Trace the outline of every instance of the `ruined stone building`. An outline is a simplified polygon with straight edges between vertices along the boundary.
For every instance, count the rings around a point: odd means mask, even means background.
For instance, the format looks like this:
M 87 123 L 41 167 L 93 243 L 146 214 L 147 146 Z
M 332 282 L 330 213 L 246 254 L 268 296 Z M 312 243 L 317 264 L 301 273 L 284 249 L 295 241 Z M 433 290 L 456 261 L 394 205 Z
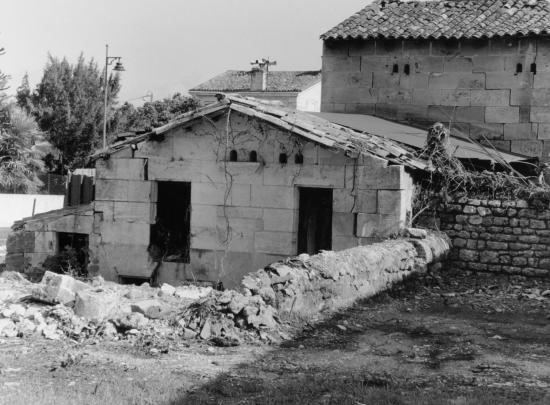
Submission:
M 324 35 L 321 113 L 307 113 L 256 101 L 270 96 L 296 98 L 301 87 L 289 83 L 319 79 L 319 73 L 270 72 L 266 79 L 260 71 L 223 74 L 199 91 L 216 100 L 163 126 L 112 145 L 92 156 L 96 168 L 94 201 L 24 219 L 16 223 L 7 247 L 6 267 L 19 270 L 36 267 L 68 245 L 84 251 L 89 274 L 99 273 L 108 280 L 130 281 L 154 279 L 175 284 L 188 280 L 221 282 L 227 287 L 236 286 L 244 274 L 286 257 L 323 250 L 339 250 L 371 243 L 399 232 L 407 223 L 411 211 L 415 176 L 432 170 L 428 163 L 414 156 L 426 144 L 426 128 L 438 120 L 451 124 L 456 136 L 450 142 L 454 156 L 466 161 L 513 162 L 525 160 L 525 155 L 541 155 L 546 134 L 544 98 L 546 42 L 541 24 L 546 22 L 546 2 L 502 1 L 411 2 L 377 1 Z M 494 153 L 467 138 L 488 138 L 499 147 L 524 153 Z M 237 91 L 254 96 L 218 95 L 221 91 Z M 256 92 L 248 90 L 254 83 L 268 86 Z M 414 123 L 416 127 L 379 118 Z M 278 83 L 279 93 L 269 86 Z
M 289 108 L 294 108 L 301 111 L 320 111 L 321 97 L 321 71 L 288 71 L 268 70 L 264 64 L 249 71 L 233 70 L 226 71 L 191 89 L 189 93 L 198 99 L 205 105 L 217 101 L 216 94 L 220 93 L 241 95 L 279 103 Z
M 221 281 L 226 286 L 236 285 L 244 274 L 278 260 L 301 253 L 315 253 L 321 250 L 338 250 L 374 242 L 398 232 L 405 224 L 411 209 L 413 184 L 411 172 L 427 169 L 426 162 L 414 157 L 411 150 L 383 137 L 358 132 L 306 113 L 284 110 L 236 96 L 229 96 L 221 101 L 185 115 L 165 126 L 118 143 L 92 157 L 96 162 L 95 201 L 35 216 L 16 223 L 8 249 L 7 266 L 14 269 L 40 265 L 47 257 L 60 251 L 65 244 L 88 248 L 89 273 L 98 272 L 107 279 L 120 281 L 151 278 L 175 284 L 187 280 Z
M 550 4 L 545 0 L 505 0 L 417 1 L 377 0 L 324 34 L 322 93 L 322 111 L 369 114 L 415 124 L 425 128 L 437 120 L 450 125 L 454 134 L 490 142 L 501 150 L 542 158 L 548 162 L 550 149 L 550 38 L 547 31 L 550 26 Z

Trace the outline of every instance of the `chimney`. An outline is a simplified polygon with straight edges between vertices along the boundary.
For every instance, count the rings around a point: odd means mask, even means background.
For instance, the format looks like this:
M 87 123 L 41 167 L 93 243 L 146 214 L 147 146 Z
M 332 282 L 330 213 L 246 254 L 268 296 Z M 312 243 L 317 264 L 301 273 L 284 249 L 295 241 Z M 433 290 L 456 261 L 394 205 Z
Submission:
M 251 91 L 265 91 L 267 87 L 267 69 L 261 65 L 260 67 L 256 67 L 252 68 L 251 75 L 251 82 L 250 87 Z
M 251 65 L 253 65 L 251 72 L 251 83 L 250 87 L 251 91 L 266 91 L 267 87 L 267 83 L 269 68 L 269 66 L 274 66 L 278 62 L 263 58 L 251 62 Z

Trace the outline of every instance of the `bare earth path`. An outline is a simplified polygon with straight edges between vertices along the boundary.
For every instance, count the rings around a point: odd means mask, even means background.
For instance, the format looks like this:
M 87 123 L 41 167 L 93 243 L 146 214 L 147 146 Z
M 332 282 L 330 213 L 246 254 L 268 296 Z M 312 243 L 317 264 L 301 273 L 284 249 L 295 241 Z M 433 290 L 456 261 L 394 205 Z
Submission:
M 186 347 L 180 342 L 171 342 L 169 353 L 152 358 L 127 342 L 102 342 L 86 345 L 69 342 L 50 342 L 40 339 L 34 340 L 8 339 L 0 343 L 0 402 L 8 404 L 48 403 L 149 403 L 153 404 L 242 403 L 426 404 L 483 404 L 550 403 L 550 295 L 542 296 L 550 287 L 550 281 L 509 279 L 505 277 L 461 276 L 454 275 L 443 278 L 427 277 L 411 281 L 387 294 L 363 301 L 319 324 L 308 325 L 292 340 L 284 342 L 282 346 L 246 345 L 230 348 L 220 348 L 196 342 Z

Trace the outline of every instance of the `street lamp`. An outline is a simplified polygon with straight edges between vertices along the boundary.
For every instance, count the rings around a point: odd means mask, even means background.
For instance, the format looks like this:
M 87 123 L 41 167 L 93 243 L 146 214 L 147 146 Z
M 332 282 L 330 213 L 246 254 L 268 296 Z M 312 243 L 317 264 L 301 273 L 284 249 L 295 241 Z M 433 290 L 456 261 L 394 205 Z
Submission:
M 108 66 L 112 64 L 115 60 L 116 63 L 113 69 L 115 71 L 125 71 L 125 69 L 120 61 L 122 57 L 113 57 L 108 55 L 108 45 L 106 45 L 106 56 L 105 60 L 104 81 L 104 87 L 105 85 L 104 94 L 104 111 L 103 134 L 103 149 L 106 149 L 107 145 L 106 139 L 107 117 L 107 110 L 108 88 Z

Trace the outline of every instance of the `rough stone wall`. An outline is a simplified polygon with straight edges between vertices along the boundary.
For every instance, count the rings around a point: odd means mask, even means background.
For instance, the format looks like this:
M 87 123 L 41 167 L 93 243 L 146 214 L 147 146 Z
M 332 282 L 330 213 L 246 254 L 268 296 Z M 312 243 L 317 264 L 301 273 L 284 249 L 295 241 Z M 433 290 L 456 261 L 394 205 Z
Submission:
M 499 149 L 548 159 L 550 146 L 550 37 L 543 36 L 536 38 L 510 38 L 470 40 L 404 40 L 328 41 L 324 43 L 321 111 L 370 114 L 427 127 L 437 121 L 452 125 L 453 132 L 479 139 L 487 138 Z M 532 63 L 536 63 L 536 74 L 530 72 Z M 522 73 L 516 73 L 518 64 L 522 65 Z M 394 65 L 398 66 L 398 73 L 393 73 Z M 405 65 L 409 66 L 409 75 L 405 71 Z
M 464 197 L 456 200 L 441 208 L 435 216 L 438 220 L 436 225 L 451 238 L 453 248 L 448 260 L 451 265 L 461 269 L 476 271 L 526 275 L 527 276 L 550 276 L 550 208 L 537 207 L 523 200 L 518 201 L 469 199 Z
M 313 256 L 303 255 L 281 262 L 272 264 L 245 277 L 242 283 L 246 295 L 260 295 L 265 302 L 275 307 L 281 312 L 291 313 L 306 316 L 316 315 L 321 312 L 331 312 L 351 304 L 357 299 L 372 296 L 388 288 L 393 284 L 416 272 L 425 272 L 429 266 L 439 263 L 446 257 L 450 247 L 448 239 L 444 234 L 430 233 L 422 239 L 400 239 L 390 240 L 363 247 L 358 247 L 338 252 L 324 252 Z
M 191 239 L 190 263 L 162 263 L 158 270 L 159 280 L 174 284 L 186 280 L 221 280 L 226 287 L 237 286 L 244 274 L 273 262 L 297 254 L 298 203 L 299 186 L 333 188 L 332 248 L 339 250 L 372 243 L 397 231 L 405 225 L 411 202 L 412 181 L 403 166 L 388 166 L 386 161 L 375 157 L 348 158 L 343 153 L 325 149 L 232 111 L 230 118 L 225 115 L 214 120 L 206 119 L 190 128 L 175 129 L 168 133 L 163 141 L 150 141 L 140 145 L 133 158 L 128 149 L 97 163 L 96 197 L 93 234 L 89 237 L 92 256 L 105 278 L 114 280 L 118 275 L 137 276 L 149 274 L 156 264 L 151 262 L 147 251 L 150 225 L 155 221 L 156 201 L 156 181 L 191 181 Z M 230 150 L 237 150 L 238 162 L 229 162 L 227 158 Z M 279 154 L 285 152 L 288 157 L 288 164 L 279 164 Z M 258 162 L 249 162 L 249 151 L 257 151 Z M 303 154 L 303 164 L 296 164 L 294 159 L 297 153 Z

